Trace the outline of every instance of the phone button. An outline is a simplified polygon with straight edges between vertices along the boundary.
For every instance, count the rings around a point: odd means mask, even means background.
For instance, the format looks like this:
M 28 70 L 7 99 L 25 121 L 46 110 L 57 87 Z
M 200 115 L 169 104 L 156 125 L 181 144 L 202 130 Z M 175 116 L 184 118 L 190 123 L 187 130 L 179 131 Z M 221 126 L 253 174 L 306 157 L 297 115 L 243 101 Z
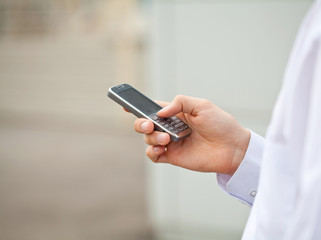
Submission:
M 176 123 L 175 127 L 178 128 L 186 124 L 183 122 L 181 122 L 177 124 Z
M 155 115 L 151 116 L 152 121 L 153 120 L 156 120 L 160 118 L 156 115 Z

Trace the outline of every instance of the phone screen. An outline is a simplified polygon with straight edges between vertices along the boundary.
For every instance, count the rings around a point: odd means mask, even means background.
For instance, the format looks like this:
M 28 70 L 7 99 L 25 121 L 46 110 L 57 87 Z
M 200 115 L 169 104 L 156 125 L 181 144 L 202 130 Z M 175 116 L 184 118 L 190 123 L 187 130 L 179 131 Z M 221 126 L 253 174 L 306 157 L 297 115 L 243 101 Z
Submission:
M 138 109 L 143 112 L 148 116 L 153 114 L 157 112 L 162 109 L 159 105 L 152 101 L 150 99 L 143 95 L 139 92 L 132 88 L 129 88 L 129 89 L 119 92 L 118 95 L 119 95 L 124 99 L 130 103 Z

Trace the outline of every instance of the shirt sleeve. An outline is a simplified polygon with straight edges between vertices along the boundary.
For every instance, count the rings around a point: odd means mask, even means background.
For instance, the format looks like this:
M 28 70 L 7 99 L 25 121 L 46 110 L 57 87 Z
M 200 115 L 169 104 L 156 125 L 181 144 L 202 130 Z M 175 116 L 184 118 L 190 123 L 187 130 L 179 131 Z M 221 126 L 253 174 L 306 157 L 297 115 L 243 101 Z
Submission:
M 265 139 L 256 133 L 251 131 L 251 136 L 248 148 L 245 156 L 242 162 L 237 170 L 233 176 L 228 175 L 224 174 L 217 174 L 217 180 L 220 187 L 227 193 L 237 198 L 241 201 L 248 205 L 252 205 L 257 192 L 258 181 L 259 177 L 261 160 L 264 148 Z

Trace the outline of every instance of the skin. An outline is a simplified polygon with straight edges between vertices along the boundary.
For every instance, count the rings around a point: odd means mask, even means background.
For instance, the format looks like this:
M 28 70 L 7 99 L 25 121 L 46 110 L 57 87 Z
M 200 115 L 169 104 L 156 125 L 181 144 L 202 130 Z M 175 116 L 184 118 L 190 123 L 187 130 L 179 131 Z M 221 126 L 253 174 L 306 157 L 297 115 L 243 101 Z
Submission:
M 202 99 L 179 95 L 171 103 L 157 102 L 164 107 L 158 114 L 161 117 L 171 117 L 176 115 L 191 127 L 192 133 L 189 137 L 177 143 L 170 141 L 170 136 L 166 133 L 154 131 L 154 125 L 150 120 L 144 119 L 137 119 L 134 124 L 134 128 L 136 132 L 144 134 L 144 141 L 149 145 L 146 150 L 146 154 L 154 163 L 166 163 L 192 170 L 202 172 L 213 172 L 233 175 L 244 158 L 250 139 L 250 132 L 244 128 L 230 115 L 209 101 Z

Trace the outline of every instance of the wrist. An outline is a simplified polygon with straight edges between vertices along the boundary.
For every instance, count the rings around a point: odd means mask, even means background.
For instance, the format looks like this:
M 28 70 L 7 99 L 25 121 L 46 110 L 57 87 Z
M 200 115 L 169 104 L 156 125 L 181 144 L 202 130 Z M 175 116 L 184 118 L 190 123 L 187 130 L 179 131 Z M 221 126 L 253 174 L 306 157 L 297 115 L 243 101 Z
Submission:
M 248 148 L 251 136 L 251 132 L 248 130 L 243 128 L 242 132 L 240 132 L 240 135 L 235 139 L 239 140 L 236 142 L 236 147 L 234 148 L 234 152 L 232 161 L 231 168 L 228 174 L 232 176 L 236 171 L 240 165 L 244 158 Z

